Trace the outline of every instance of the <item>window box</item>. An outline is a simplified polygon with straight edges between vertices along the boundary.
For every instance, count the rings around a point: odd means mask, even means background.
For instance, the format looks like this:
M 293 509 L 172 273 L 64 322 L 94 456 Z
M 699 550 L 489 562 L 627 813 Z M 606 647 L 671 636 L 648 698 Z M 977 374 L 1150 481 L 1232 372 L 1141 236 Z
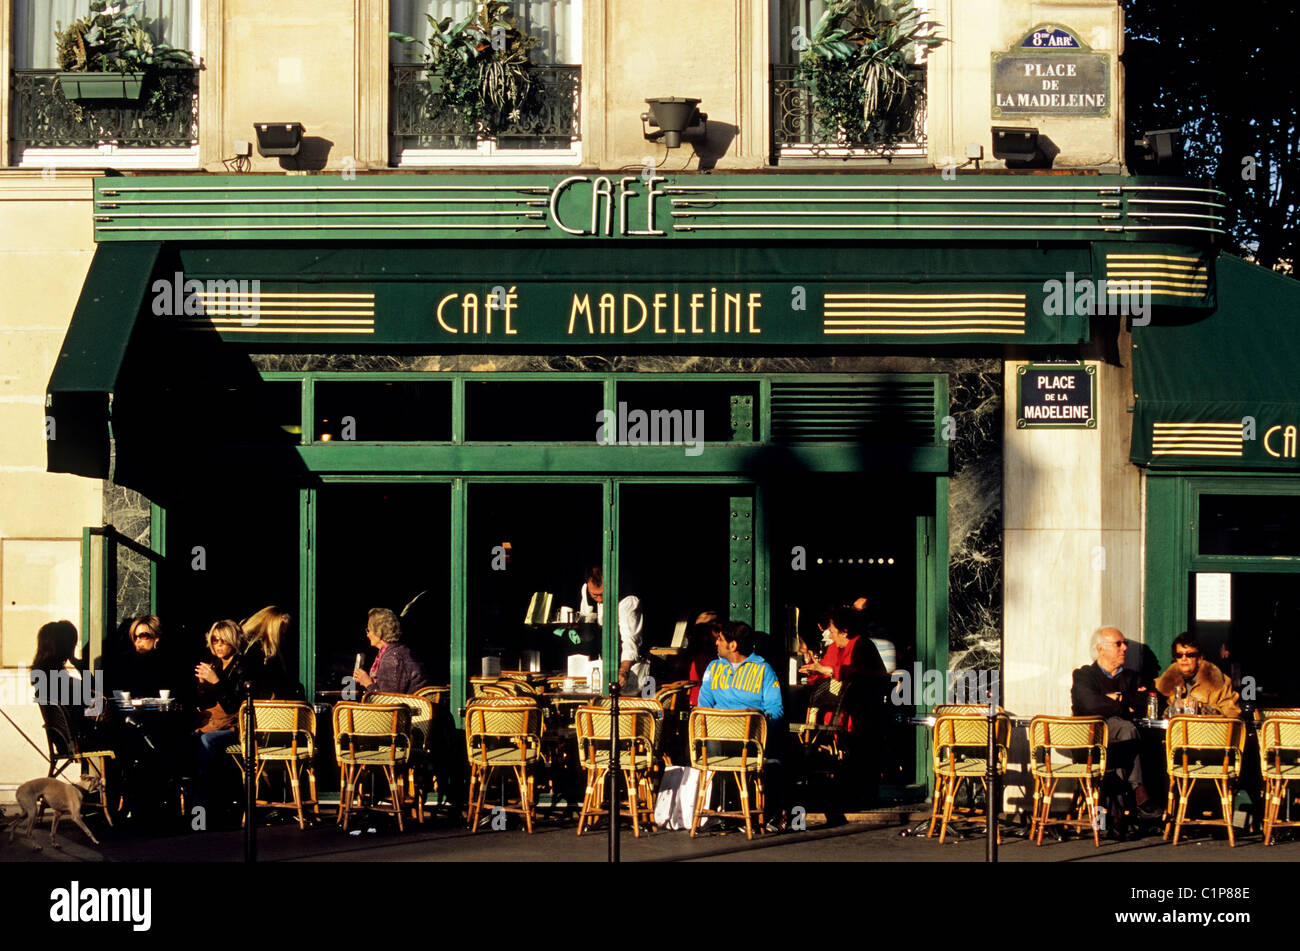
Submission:
M 402 164 L 441 159 L 454 159 L 457 153 L 467 157 L 517 155 L 531 163 L 550 154 L 569 159 L 580 136 L 581 66 L 564 64 L 535 65 L 530 69 L 534 85 L 526 108 L 494 128 L 469 120 L 461 113 L 442 102 L 440 77 L 418 64 L 393 64 L 390 68 L 390 128 Z
M 32 149 L 94 149 L 109 146 L 119 149 L 188 149 L 198 144 L 198 68 L 177 68 L 164 71 L 157 79 L 159 96 L 150 95 L 147 83 L 142 89 L 141 98 L 133 102 L 120 96 L 98 99 L 69 99 L 64 91 L 61 72 L 54 70 L 21 69 L 12 71 L 11 94 L 11 135 L 15 156 Z
M 108 99 L 113 100 L 139 100 L 143 88 L 144 74 L 139 72 L 122 73 L 118 72 L 60 72 L 58 76 L 65 99 L 74 100 Z

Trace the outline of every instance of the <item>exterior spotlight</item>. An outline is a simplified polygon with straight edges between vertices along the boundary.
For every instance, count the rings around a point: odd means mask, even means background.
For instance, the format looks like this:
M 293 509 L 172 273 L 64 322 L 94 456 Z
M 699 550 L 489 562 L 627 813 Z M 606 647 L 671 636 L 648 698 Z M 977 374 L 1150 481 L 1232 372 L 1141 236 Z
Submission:
M 991 128 L 993 157 L 1006 161 L 1009 167 L 1022 167 L 1042 158 L 1038 140 L 1039 134 L 1037 128 L 1017 127 L 999 127 L 995 126 Z
M 645 100 L 651 108 L 649 112 L 641 114 L 644 138 L 651 141 L 662 141 L 668 149 L 681 146 L 683 134 L 689 130 L 700 130 L 701 134 L 706 130 L 707 115 L 698 111 L 699 99 L 676 97 L 661 97 Z M 652 132 L 646 130 L 647 123 L 660 131 Z
M 257 146 L 259 154 L 264 157 L 285 156 L 296 156 L 300 149 L 302 137 L 305 130 L 303 124 L 296 122 L 280 123 L 264 122 L 254 123 L 257 139 Z
M 1183 153 L 1183 138 L 1181 128 L 1148 131 L 1134 143 L 1139 149 L 1138 160 L 1151 166 L 1156 170 L 1168 173 L 1180 174 L 1182 169 Z

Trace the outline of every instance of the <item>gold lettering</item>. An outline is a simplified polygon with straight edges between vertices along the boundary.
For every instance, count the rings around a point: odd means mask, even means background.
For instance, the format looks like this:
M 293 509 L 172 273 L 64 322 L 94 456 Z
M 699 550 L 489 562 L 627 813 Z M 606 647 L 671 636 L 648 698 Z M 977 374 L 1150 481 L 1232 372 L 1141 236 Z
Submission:
M 1279 425 L 1275 425 L 1266 431 L 1264 436 L 1263 443 L 1266 452 L 1271 456 L 1275 458 L 1280 458 L 1281 454 L 1273 450 L 1270 444 L 1271 436 L 1276 432 L 1283 428 Z
M 645 302 L 639 296 L 629 293 L 623 293 L 623 334 L 632 334 L 640 331 L 647 321 L 647 308 Z M 635 327 L 629 327 L 629 304 L 634 301 L 640 308 L 640 320 Z
M 594 335 L 593 316 L 589 295 L 583 295 L 580 300 L 578 295 L 574 294 L 572 298 L 571 313 L 567 333 L 572 336 L 574 329 L 574 323 L 579 313 L 585 314 L 587 328 L 589 335 Z
M 511 315 L 518 305 L 518 297 L 515 286 L 511 286 L 505 297 L 504 309 L 505 315 L 504 314 L 505 335 L 513 335 L 517 334 L 517 330 L 513 329 L 511 325 Z
M 679 320 L 680 315 L 679 313 L 680 295 L 674 291 L 673 298 L 673 330 L 674 334 L 684 334 L 686 331 L 685 327 L 680 325 Z
M 462 299 L 462 329 L 464 333 L 478 333 L 477 314 L 478 299 L 476 294 L 466 294 Z
M 742 308 L 741 304 L 742 296 L 739 292 L 735 294 L 724 294 L 724 333 L 732 333 L 732 307 L 734 303 L 735 325 L 735 332 L 740 332 L 742 327 Z
M 1283 455 L 1287 458 L 1297 458 L 1297 426 L 1291 425 L 1284 430 L 1284 442 Z
M 703 299 L 704 297 L 703 293 L 695 293 L 691 295 L 690 303 L 691 319 L 691 334 L 698 334 L 703 333 L 703 329 L 699 326 L 697 317 L 700 310 L 702 310 L 704 305 Z
M 655 293 L 653 297 L 653 311 L 654 315 L 653 332 L 656 334 L 663 334 L 667 332 L 662 326 L 660 322 L 661 313 L 666 307 L 666 293 Z
M 454 299 L 458 296 L 455 292 L 447 295 L 439 302 L 436 312 L 436 318 L 437 322 L 444 331 L 451 334 L 456 334 L 457 330 L 453 327 L 445 322 L 443 315 L 443 310 L 446 303 Z
M 710 333 L 716 335 L 717 287 L 710 287 Z
M 748 317 L 749 333 L 754 334 L 760 334 L 761 330 L 757 326 L 755 322 L 755 315 L 757 310 L 761 309 L 761 292 L 751 292 L 748 296 Z
M 599 300 L 599 323 L 601 333 L 611 333 L 616 332 L 615 297 L 612 293 L 604 293 Z

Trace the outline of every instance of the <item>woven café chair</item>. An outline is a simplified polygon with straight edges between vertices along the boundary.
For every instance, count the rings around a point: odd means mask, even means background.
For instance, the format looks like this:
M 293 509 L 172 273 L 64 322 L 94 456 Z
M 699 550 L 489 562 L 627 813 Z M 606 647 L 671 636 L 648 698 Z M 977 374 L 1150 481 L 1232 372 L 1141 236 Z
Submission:
M 690 835 L 695 836 L 700 820 L 704 815 L 745 819 L 747 838 L 752 839 L 755 814 L 760 834 L 764 829 L 762 818 L 764 806 L 763 781 L 763 767 L 767 733 L 767 723 L 761 712 L 754 710 L 728 710 L 697 707 L 691 714 L 688 724 L 688 746 L 691 766 L 704 772 L 699 785 Z M 721 809 L 707 811 L 703 808 L 710 781 L 714 772 L 732 773 L 738 786 L 741 806 L 739 812 L 726 812 Z M 754 800 L 751 808 L 749 790 L 751 782 L 754 788 Z M 709 744 L 714 744 L 723 752 L 710 753 Z
M 254 787 L 259 786 L 270 764 L 283 765 L 289 779 L 293 797 L 290 801 L 257 798 L 253 804 L 270 808 L 295 808 L 300 829 L 305 828 L 304 805 L 312 806 L 315 817 L 320 818 L 314 771 L 315 733 L 315 711 L 309 704 L 293 701 L 257 700 L 254 704 L 254 720 L 253 737 L 255 760 Z M 246 767 L 241 752 L 247 748 L 246 700 L 241 706 L 238 718 L 240 755 L 236 759 L 243 771 Z M 311 796 L 305 800 L 302 795 L 300 776 L 305 770 Z
M 654 700 L 642 701 L 655 707 L 625 704 L 633 698 L 621 699 L 618 720 L 618 766 L 624 778 L 627 806 L 619 812 L 631 819 L 634 835 L 638 838 L 642 820 L 654 827 L 654 795 L 653 772 L 657 757 L 662 709 Z M 584 706 L 578 710 L 575 718 L 580 764 L 586 772 L 586 787 L 577 830 L 578 836 L 601 815 L 607 815 L 609 810 L 602 807 L 604 786 L 611 769 L 611 733 L 614 717 L 608 704 Z
M 338 820 L 346 831 L 352 809 L 359 795 L 358 782 L 365 769 L 380 769 L 388 782 L 393 811 L 398 821 L 399 830 L 404 831 L 403 821 L 402 772 L 408 763 L 412 745 L 410 729 L 410 707 L 403 703 L 388 704 L 344 702 L 336 705 L 333 711 L 335 756 L 341 772 L 340 800 Z
M 494 773 L 501 768 L 514 771 L 520 791 L 519 806 L 501 805 L 503 812 L 516 812 L 523 815 L 527 830 L 531 835 L 535 805 L 534 800 L 535 770 L 541 759 L 542 734 L 541 711 L 535 700 L 528 698 L 501 698 L 492 703 L 490 698 L 484 701 L 471 701 L 464 720 L 467 756 L 470 768 L 469 809 L 469 827 L 476 833 L 487 788 Z
M 663 706 L 664 713 L 660 751 L 662 762 L 667 766 L 673 766 L 673 756 L 683 760 L 685 733 L 684 727 L 689 711 L 689 697 L 694 684 L 688 680 L 665 684 L 658 689 L 654 698 Z
M 1180 715 L 1169 718 L 1166 736 L 1166 764 L 1170 785 L 1167 804 L 1164 838 L 1168 838 L 1172 827 L 1174 845 L 1178 842 L 1183 825 L 1222 825 L 1226 828 L 1230 846 L 1236 846 L 1232 821 L 1232 799 L 1236 781 L 1239 777 L 1246 739 L 1245 722 L 1233 717 Z M 1222 819 L 1186 819 L 1189 797 L 1196 784 L 1207 780 L 1212 782 L 1219 793 Z M 1173 808 L 1176 794 L 1179 801 L 1176 815 Z
M 469 681 L 471 698 L 476 698 L 482 696 L 513 696 L 513 691 L 507 686 L 500 685 L 500 677 L 471 677 Z M 491 693 L 487 692 L 490 687 Z
M 428 686 L 415 691 L 415 696 L 428 699 L 433 704 L 435 708 L 446 706 L 449 701 L 450 695 L 450 686 Z
M 985 822 L 996 822 L 997 804 L 987 802 L 987 746 L 989 723 L 986 715 L 957 715 L 945 713 L 938 717 L 934 726 L 932 758 L 936 784 L 930 821 L 926 836 L 931 838 L 936 823 L 941 821 L 939 841 L 943 843 L 961 784 L 967 780 L 978 780 L 986 795 Z M 996 718 L 995 735 L 996 773 L 1005 774 L 1012 721 L 1005 714 L 999 713 Z
M 69 765 L 76 763 L 83 774 L 88 772 L 98 777 L 101 784 L 98 794 L 100 807 L 109 826 L 113 825 L 109 806 L 111 799 L 109 790 L 107 766 L 109 760 L 117 758 L 112 749 L 92 750 L 81 750 L 66 708 L 57 704 L 44 703 L 40 705 L 46 734 L 48 749 L 49 777 L 59 777 Z
M 1258 732 L 1262 776 L 1265 784 L 1266 802 L 1263 832 L 1265 845 L 1271 845 L 1273 832 L 1275 828 L 1300 826 L 1300 820 L 1279 821 L 1278 817 L 1283 803 L 1288 801 L 1287 790 L 1289 783 L 1300 782 L 1300 714 L 1277 715 L 1275 711 L 1267 711 Z
M 1030 762 L 1034 785 L 1030 838 L 1041 846 L 1044 828 L 1051 823 L 1080 829 L 1091 826 L 1095 846 L 1100 846 L 1098 813 L 1100 793 L 1107 762 L 1108 728 L 1103 717 L 1087 717 L 1035 716 L 1029 726 Z M 1083 797 L 1076 818 L 1050 818 L 1051 804 L 1059 783 L 1067 780 L 1077 781 L 1076 798 Z M 1068 755 L 1070 762 L 1053 763 L 1053 753 L 1058 751 Z
M 366 695 L 365 702 L 375 704 L 402 704 L 408 707 L 410 714 L 411 749 L 408 761 L 406 794 L 411 804 L 413 817 L 421 824 L 425 822 L 424 808 L 432 771 L 433 736 L 435 727 L 435 711 L 432 702 L 426 698 L 406 694 L 378 692 Z

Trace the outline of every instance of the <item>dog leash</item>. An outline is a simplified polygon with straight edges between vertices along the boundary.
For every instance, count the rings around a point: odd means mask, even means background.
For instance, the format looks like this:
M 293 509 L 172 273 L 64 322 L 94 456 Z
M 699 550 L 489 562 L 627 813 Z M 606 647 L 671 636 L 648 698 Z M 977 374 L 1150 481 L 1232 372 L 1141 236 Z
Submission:
M 30 738 L 1 708 L 0 713 L 14 728 L 38 753 L 48 764 L 50 757 L 43 751 Z

